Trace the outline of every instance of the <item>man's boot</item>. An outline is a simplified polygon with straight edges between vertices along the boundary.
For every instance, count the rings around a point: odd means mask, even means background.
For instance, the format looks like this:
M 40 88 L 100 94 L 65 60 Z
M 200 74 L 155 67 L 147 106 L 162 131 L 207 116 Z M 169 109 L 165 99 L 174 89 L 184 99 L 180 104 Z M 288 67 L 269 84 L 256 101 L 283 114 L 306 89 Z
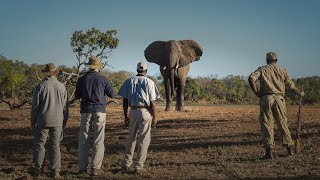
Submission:
M 51 177 L 55 179 L 57 179 L 61 178 L 60 173 L 60 169 L 52 169 L 51 172 Z
M 272 149 L 270 148 L 266 148 L 266 150 L 265 155 L 260 158 L 261 160 L 265 160 L 272 159 L 273 158 L 272 153 Z
M 290 145 L 288 146 L 287 147 L 288 156 L 293 156 L 295 154 L 294 150 L 295 152 L 294 147 L 293 145 Z
M 91 176 L 98 176 L 102 174 L 104 172 L 100 169 L 92 168 Z
M 41 175 L 41 169 L 39 168 L 37 168 L 33 166 L 31 168 L 30 174 L 35 177 L 37 177 Z

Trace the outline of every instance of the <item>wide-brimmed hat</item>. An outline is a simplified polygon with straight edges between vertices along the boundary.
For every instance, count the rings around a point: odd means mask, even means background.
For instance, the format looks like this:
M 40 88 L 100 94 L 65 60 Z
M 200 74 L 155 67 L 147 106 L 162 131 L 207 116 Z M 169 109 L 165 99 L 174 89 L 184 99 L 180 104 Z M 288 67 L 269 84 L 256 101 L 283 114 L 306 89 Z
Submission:
M 277 60 L 277 54 L 274 52 L 268 52 L 266 55 L 266 59 L 271 60 Z
M 84 64 L 89 67 L 91 69 L 100 69 L 101 67 L 100 59 L 98 57 L 92 56 L 90 57 L 89 58 L 89 62 Z
M 147 64 L 144 62 L 139 62 L 137 65 L 137 70 L 142 71 L 148 70 L 147 69 Z
M 49 63 L 45 65 L 44 69 L 42 69 L 42 72 L 45 73 L 53 72 L 57 71 L 56 67 L 53 63 Z

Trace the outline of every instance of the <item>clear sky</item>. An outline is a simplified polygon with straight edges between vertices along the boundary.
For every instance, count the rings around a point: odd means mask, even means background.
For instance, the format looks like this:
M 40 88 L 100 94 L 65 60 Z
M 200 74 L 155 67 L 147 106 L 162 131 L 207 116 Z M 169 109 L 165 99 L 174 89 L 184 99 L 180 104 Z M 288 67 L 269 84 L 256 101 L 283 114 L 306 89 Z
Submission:
M 231 74 L 247 76 L 258 67 L 265 64 L 265 54 L 270 51 L 278 52 L 278 63 L 287 69 L 292 77 L 320 76 L 320 0 L 314 0 L 170 0 L 116 0 L 112 1 L 84 0 L 57 0 L 53 1 L 37 0 L 28 1 L 16 0 L 0 0 L 0 54 L 12 59 L 18 59 L 30 64 L 34 63 L 43 64 L 50 61 L 60 65 L 74 66 L 76 62 L 76 58 L 70 46 L 70 39 L 73 32 L 77 30 L 87 30 L 94 26 L 101 30 L 114 29 L 118 30 L 119 45 L 110 56 L 109 63 L 114 67 L 113 71 L 124 70 L 135 72 L 137 62 L 144 59 L 144 49 L 152 42 L 158 40 L 176 40 L 191 39 L 196 41 L 205 49 L 201 60 L 192 64 L 189 75 L 193 77 L 215 75 L 220 78 Z M 154 75 L 159 74 L 158 66 L 154 64 L 149 64 L 149 74 Z

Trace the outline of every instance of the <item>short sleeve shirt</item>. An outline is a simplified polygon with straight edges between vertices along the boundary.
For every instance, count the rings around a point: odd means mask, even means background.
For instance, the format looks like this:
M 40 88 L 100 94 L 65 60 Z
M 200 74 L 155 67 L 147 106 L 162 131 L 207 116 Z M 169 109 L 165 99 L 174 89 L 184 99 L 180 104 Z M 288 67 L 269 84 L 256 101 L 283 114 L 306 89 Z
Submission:
M 290 78 L 286 70 L 276 64 L 267 64 L 269 65 L 262 66 L 257 69 L 257 70 L 250 74 L 250 78 L 255 81 L 258 79 L 260 80 L 260 93 L 263 94 L 285 94 L 285 87 L 287 84 L 289 88 L 292 89 L 295 87 L 294 83 Z
M 150 106 L 150 102 L 156 100 L 160 98 L 159 92 L 154 82 L 150 79 L 144 76 L 141 76 L 137 75 L 126 80 L 121 87 L 118 93 L 118 95 L 122 96 L 124 98 L 128 99 L 129 106 L 133 107 L 137 107 Z

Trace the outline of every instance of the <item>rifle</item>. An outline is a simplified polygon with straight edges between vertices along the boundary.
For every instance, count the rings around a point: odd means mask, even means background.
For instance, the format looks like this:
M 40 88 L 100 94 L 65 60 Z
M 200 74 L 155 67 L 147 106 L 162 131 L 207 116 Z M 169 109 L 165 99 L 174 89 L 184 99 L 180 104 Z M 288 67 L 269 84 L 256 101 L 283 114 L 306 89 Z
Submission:
M 296 154 L 302 153 L 301 152 L 301 144 L 300 140 L 301 126 L 301 111 L 302 101 L 302 97 L 300 97 L 299 106 L 298 112 L 297 115 L 297 124 L 296 135 L 295 146 L 295 150 Z M 303 91 L 303 86 L 302 88 L 302 93 Z

